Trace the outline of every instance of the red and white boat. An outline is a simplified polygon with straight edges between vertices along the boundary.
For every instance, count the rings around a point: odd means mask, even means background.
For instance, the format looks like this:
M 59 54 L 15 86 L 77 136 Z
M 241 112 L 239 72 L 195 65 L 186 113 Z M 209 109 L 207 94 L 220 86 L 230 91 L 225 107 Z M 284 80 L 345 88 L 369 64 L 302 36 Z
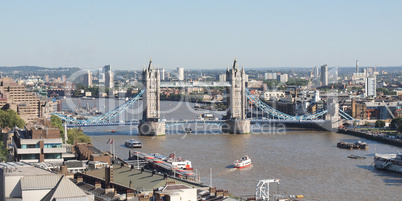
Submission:
M 176 157 L 174 153 L 173 153 L 169 155 L 169 156 L 166 160 L 166 162 L 170 163 L 174 166 L 180 169 L 187 170 L 193 170 L 192 166 L 191 161 L 184 159 L 180 157 Z
M 250 166 L 252 164 L 251 159 L 247 154 L 246 156 L 245 156 L 238 160 L 234 161 L 234 168 L 242 168 Z

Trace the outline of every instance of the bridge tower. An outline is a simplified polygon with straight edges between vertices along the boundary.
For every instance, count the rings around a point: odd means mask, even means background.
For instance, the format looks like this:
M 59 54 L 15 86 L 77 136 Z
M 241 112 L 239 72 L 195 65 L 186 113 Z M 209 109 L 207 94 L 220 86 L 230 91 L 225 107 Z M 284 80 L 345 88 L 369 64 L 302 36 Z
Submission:
M 222 127 L 222 132 L 226 133 L 235 134 L 246 134 L 250 133 L 250 120 L 246 119 L 246 107 L 247 103 L 246 94 L 246 79 L 247 79 L 244 67 L 240 70 L 237 63 L 236 58 L 231 69 L 228 68 L 226 72 L 226 81 L 230 82 L 231 86 L 227 88 L 227 102 L 229 106 L 227 114 L 227 119 L 226 123 Z
M 325 120 L 327 120 L 327 124 L 326 126 L 327 130 L 331 130 L 338 129 L 338 128 L 340 125 L 340 119 L 341 121 L 339 114 L 339 104 L 337 100 L 339 99 L 332 97 L 328 99 L 327 106 L 328 111 L 326 115 L 325 116 Z
M 138 127 L 139 133 L 141 135 L 149 135 L 153 136 L 158 135 L 165 135 L 165 122 L 160 122 L 160 74 L 159 69 L 154 69 L 152 64 L 152 60 L 150 60 L 148 67 L 143 70 L 142 75 L 142 82 L 145 88 L 145 91 L 143 95 L 143 103 L 144 107 L 142 120 Z

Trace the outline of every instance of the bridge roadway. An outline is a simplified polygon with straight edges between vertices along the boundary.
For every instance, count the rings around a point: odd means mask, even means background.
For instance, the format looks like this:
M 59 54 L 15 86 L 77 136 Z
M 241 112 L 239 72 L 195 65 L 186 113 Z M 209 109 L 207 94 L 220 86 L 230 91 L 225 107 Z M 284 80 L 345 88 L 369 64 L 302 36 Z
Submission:
M 229 87 L 232 85 L 228 82 L 186 82 L 182 81 L 184 82 L 162 82 L 160 83 L 160 87 Z
M 275 119 L 249 119 L 252 124 L 277 123 L 296 124 L 320 123 L 323 123 L 327 121 L 325 120 L 320 119 L 314 120 L 295 120 Z M 191 120 L 169 120 L 165 121 L 166 123 L 166 127 L 168 127 L 185 124 L 208 124 L 221 125 L 227 121 L 223 120 L 206 120 L 195 119 Z M 111 122 L 111 121 L 95 123 L 87 124 L 67 124 L 67 127 L 84 127 L 105 126 L 110 126 L 131 125 L 137 125 L 141 122 L 138 120 L 134 120 L 132 121 L 119 121 Z

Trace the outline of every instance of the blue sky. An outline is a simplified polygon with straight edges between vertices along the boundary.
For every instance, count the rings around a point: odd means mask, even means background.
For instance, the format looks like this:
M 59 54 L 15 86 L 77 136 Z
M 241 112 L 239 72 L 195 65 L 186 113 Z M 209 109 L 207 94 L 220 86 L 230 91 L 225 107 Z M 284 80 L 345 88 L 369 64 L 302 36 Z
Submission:
M 154 63 L 166 68 L 180 67 L 209 69 L 224 68 L 233 61 L 234 57 L 247 68 L 268 67 L 310 67 L 325 64 L 332 66 L 353 66 L 358 58 L 361 66 L 402 66 L 402 1 L 323 1 L 285 1 L 184 1 L 1 1 L 0 6 L 0 66 L 36 65 L 49 67 L 72 66 L 95 69 L 111 63 L 113 69 L 141 69 L 151 57 Z

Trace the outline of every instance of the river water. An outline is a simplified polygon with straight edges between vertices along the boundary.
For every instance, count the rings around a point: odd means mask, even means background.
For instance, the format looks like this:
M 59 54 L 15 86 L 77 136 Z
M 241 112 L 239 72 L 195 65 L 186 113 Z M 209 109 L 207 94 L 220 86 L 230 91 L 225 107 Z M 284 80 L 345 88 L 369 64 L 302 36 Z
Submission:
M 376 170 L 372 167 L 374 151 L 376 148 L 377 153 L 394 153 L 402 150 L 400 148 L 343 134 L 297 128 L 289 128 L 279 127 L 262 130 L 253 134 L 245 135 L 218 134 L 218 127 L 210 126 L 192 125 L 193 130 L 199 127 L 198 132 L 186 135 L 182 126 L 171 128 L 166 136 L 156 137 L 139 136 L 136 127 L 127 126 L 113 127 L 100 127 L 84 128 L 85 133 L 91 136 L 94 145 L 101 150 L 108 151 L 110 147 L 106 143 L 111 136 L 116 144 L 116 154 L 124 159 L 128 158 L 129 149 L 124 146 L 125 141 L 132 138 L 141 141 L 144 145 L 141 151 L 148 153 L 160 153 L 164 155 L 168 155 L 173 152 L 192 161 L 193 167 L 201 174 L 201 181 L 205 184 L 209 184 L 210 178 L 210 168 L 212 168 L 212 184 L 219 189 L 226 189 L 232 194 L 238 196 L 251 196 L 255 195 L 256 184 L 263 179 L 280 179 L 280 185 L 271 184 L 271 195 L 276 193 L 297 195 L 301 194 L 310 200 L 402 200 L 401 192 L 402 188 L 402 174 Z M 195 111 L 191 108 L 194 104 L 164 101 L 161 104 L 162 117 L 168 119 L 195 119 L 202 111 Z M 346 150 L 337 148 L 336 143 L 341 140 L 353 142 L 359 140 L 366 141 L 370 146 L 369 150 Z M 233 161 L 247 154 L 252 158 L 253 163 L 251 167 L 239 170 L 231 168 Z M 364 160 L 347 159 L 350 154 L 363 155 L 368 158 Z M 102 100 L 109 108 L 124 101 Z M 124 114 L 125 118 L 136 119 L 135 114 Z M 81 106 L 87 102 L 91 105 L 94 101 L 81 101 Z M 141 108 L 141 103 L 139 103 L 133 108 Z M 218 117 L 222 113 L 213 113 Z M 112 134 L 110 130 L 117 131 Z M 63 109 L 68 109 L 66 104 Z M 72 102 L 77 103 L 77 99 Z

